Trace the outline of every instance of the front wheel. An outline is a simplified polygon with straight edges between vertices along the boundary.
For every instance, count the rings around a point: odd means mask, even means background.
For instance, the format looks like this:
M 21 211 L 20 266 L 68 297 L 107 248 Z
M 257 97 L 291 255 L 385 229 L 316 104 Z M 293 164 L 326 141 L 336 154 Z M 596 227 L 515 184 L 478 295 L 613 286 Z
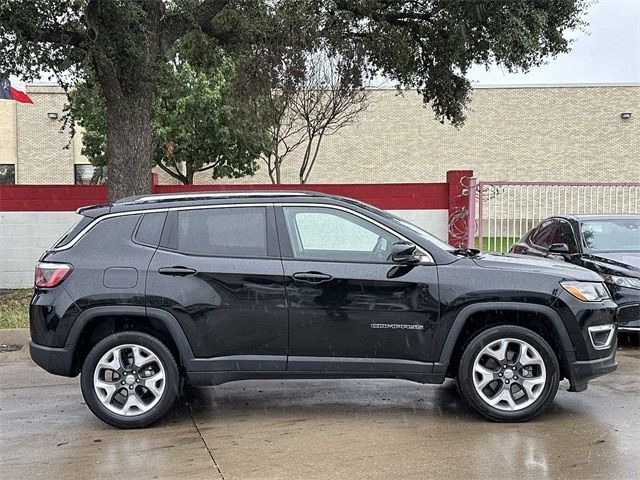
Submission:
M 553 350 L 541 336 L 523 327 L 508 325 L 503 325 L 490 328 L 479 333 L 471 340 L 465 349 L 461 358 L 458 371 L 458 384 L 461 394 L 474 409 L 487 418 L 499 422 L 518 422 L 530 420 L 541 413 L 551 404 L 557 393 L 560 377 L 559 363 Z
M 171 407 L 178 396 L 180 379 L 175 359 L 166 346 L 155 337 L 141 332 L 122 332 L 108 336 L 92 348 L 83 364 L 81 380 L 81 387 L 84 399 L 93 413 L 104 422 L 120 428 L 137 428 L 149 426 L 161 418 Z

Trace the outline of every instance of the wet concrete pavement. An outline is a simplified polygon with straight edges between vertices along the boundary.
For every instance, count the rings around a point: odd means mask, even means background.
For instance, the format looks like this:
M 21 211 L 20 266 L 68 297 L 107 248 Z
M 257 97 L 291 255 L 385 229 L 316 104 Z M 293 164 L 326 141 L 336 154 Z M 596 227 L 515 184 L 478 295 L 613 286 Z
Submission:
M 121 431 L 99 422 L 84 405 L 77 379 L 68 379 L 49 375 L 25 359 L 0 360 L 0 478 L 65 478 L 286 479 L 516 478 L 520 479 L 640 478 L 640 349 L 619 350 L 619 370 L 592 382 L 587 393 L 568 393 L 564 383 L 550 411 L 526 424 L 494 424 L 475 415 L 459 397 L 451 381 L 439 387 L 392 380 L 260 381 L 237 382 L 192 392 L 157 426 L 145 430 Z

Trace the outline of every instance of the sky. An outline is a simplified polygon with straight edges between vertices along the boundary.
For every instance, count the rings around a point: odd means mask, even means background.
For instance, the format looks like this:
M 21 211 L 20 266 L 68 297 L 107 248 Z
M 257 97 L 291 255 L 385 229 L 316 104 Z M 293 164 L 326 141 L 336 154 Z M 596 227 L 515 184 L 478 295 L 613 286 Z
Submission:
M 585 18 L 588 23 L 585 31 L 575 31 L 567 33 L 574 41 L 570 52 L 549 60 L 545 65 L 533 69 L 526 73 L 509 74 L 499 67 L 493 66 L 487 71 L 484 66 L 474 67 L 469 73 L 469 77 L 474 85 L 598 83 L 640 83 L 640 0 L 596 0 L 589 8 Z M 20 88 L 24 85 L 16 78 L 11 77 L 14 87 Z
M 589 24 L 586 28 L 586 32 L 574 31 L 568 34 L 574 41 L 570 52 L 559 56 L 542 66 L 531 70 L 527 73 L 510 74 L 495 66 L 488 71 L 483 67 L 476 67 L 469 73 L 469 77 L 476 85 L 503 84 L 593 83 L 640 83 L 640 0 L 599 0 L 587 10 L 586 20 Z

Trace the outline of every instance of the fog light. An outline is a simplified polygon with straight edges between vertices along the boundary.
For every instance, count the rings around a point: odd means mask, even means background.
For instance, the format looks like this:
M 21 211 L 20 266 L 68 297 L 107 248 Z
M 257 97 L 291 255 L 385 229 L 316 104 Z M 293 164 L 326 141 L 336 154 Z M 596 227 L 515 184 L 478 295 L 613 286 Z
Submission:
M 614 336 L 616 327 L 615 324 L 607 324 L 603 325 L 599 325 L 593 326 L 588 327 L 589 334 L 593 347 L 597 350 L 603 350 L 611 347 Z

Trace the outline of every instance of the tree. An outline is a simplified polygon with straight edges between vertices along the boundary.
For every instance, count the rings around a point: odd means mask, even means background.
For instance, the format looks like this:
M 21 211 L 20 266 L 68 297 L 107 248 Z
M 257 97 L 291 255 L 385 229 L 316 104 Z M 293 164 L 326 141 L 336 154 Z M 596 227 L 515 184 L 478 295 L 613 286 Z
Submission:
M 210 172 L 213 178 L 236 177 L 253 174 L 257 168 L 256 159 L 260 154 L 264 136 L 261 128 L 246 115 L 238 102 L 230 97 L 231 85 L 233 81 L 234 69 L 230 61 L 223 58 L 218 66 L 205 72 L 199 72 L 186 61 L 176 58 L 169 65 L 152 105 L 151 120 L 156 139 L 156 145 L 153 162 L 170 176 L 185 184 L 193 184 L 194 175 L 199 172 Z M 105 101 L 93 83 L 84 82 L 71 89 L 68 110 L 72 119 L 84 128 L 83 152 L 95 166 L 107 166 L 106 144 Z
M 363 85 L 361 63 L 350 58 L 338 55 L 330 56 L 325 48 L 308 55 L 304 62 L 304 66 L 296 76 L 287 74 L 286 68 L 277 60 L 272 68 L 281 70 L 275 79 L 285 78 L 290 80 L 286 84 L 273 82 L 272 87 L 264 96 L 259 98 L 262 115 L 266 119 L 268 136 L 263 146 L 262 159 L 266 165 L 272 183 L 279 184 L 282 179 L 282 165 L 298 147 L 305 147 L 299 169 L 299 180 L 301 184 L 307 183 L 311 171 L 316 161 L 323 138 L 337 132 L 354 121 L 358 114 L 368 107 L 368 94 Z
M 299 36 L 321 36 L 336 51 L 347 51 L 350 46 L 364 52 L 362 68 L 370 72 L 380 72 L 404 87 L 415 88 L 434 111 L 437 118 L 459 125 L 464 120 L 463 109 L 468 100 L 471 86 L 465 75 L 473 64 L 498 64 L 510 71 L 521 69 L 526 70 L 550 57 L 568 50 L 569 43 L 562 33 L 578 26 L 588 0 L 496 0 L 492 1 L 424 0 L 20 0 L 0 0 L 0 74 L 18 76 L 27 81 L 49 70 L 64 83 L 84 78 L 91 70 L 104 98 L 107 136 L 106 151 L 109 167 L 109 199 L 150 191 L 149 175 L 156 144 L 151 118 L 152 103 L 161 81 L 159 75 L 175 42 L 194 31 L 207 35 L 228 53 L 248 55 L 269 52 L 273 44 L 273 25 L 278 25 L 280 16 L 295 15 L 301 26 Z
M 368 107 L 368 93 L 362 85 L 361 78 L 358 71 L 358 63 L 342 57 L 331 57 L 321 54 L 317 54 L 310 57 L 307 63 L 309 75 L 305 78 L 300 89 L 293 99 L 291 108 L 296 118 L 304 127 L 305 136 L 304 138 L 305 148 L 299 169 L 299 180 L 301 184 L 306 184 L 317 158 L 322 141 L 326 137 L 336 133 L 343 128 L 353 123 L 357 116 Z

